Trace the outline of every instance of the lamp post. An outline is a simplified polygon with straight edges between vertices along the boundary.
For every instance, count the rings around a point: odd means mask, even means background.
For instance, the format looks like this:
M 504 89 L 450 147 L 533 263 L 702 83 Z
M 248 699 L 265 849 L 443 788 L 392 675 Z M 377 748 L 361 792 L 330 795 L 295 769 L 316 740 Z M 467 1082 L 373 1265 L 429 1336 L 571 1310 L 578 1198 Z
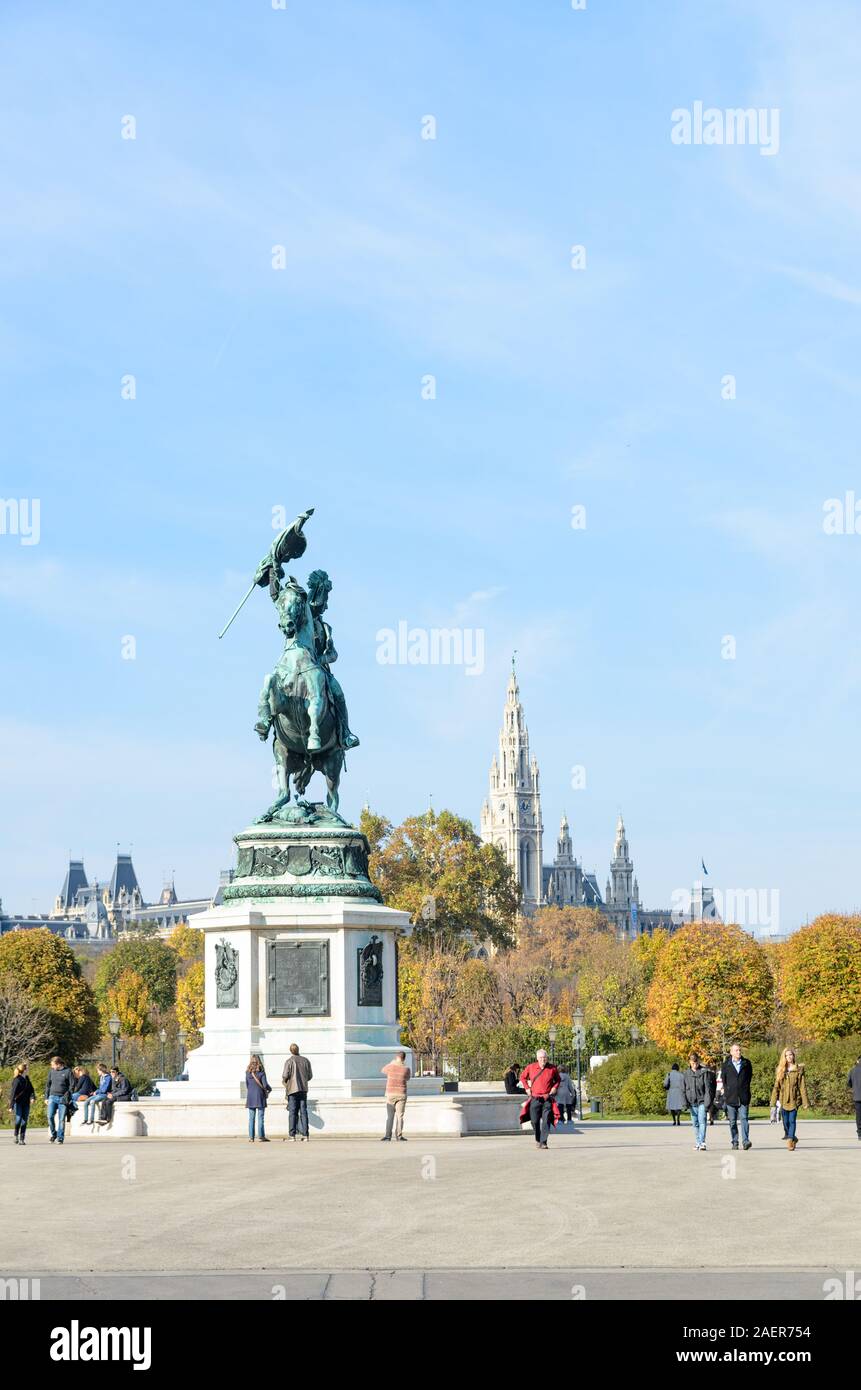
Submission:
M 548 1037 L 550 1042 L 551 1054 L 551 1065 L 555 1064 L 555 1043 L 557 1035 L 557 1030 L 556 1025 L 550 1025 L 548 1029 Z
M 108 1025 L 111 1036 L 112 1044 L 112 1067 L 116 1069 L 118 1057 L 117 1044 L 121 1026 L 121 1022 L 118 1016 L 114 1015 L 109 1020 Z
M 179 1076 L 183 1075 L 185 1066 L 185 1062 L 187 1034 L 184 1030 L 180 1030 L 178 1034 L 178 1040 L 180 1047 L 180 1057 Z
M 584 1031 L 583 1027 L 584 1017 L 584 1012 L 582 1008 L 578 1007 L 573 1014 L 574 1029 L 577 1052 L 577 1108 L 578 1120 L 582 1122 L 582 1096 L 581 1073 L 581 1049 L 584 1039 Z
M 597 1024 L 593 1024 L 591 1032 L 592 1032 L 593 1047 L 596 1055 L 598 1054 L 598 1049 L 600 1037 L 600 1030 Z
M 167 1040 L 167 1031 L 163 1026 L 160 1031 L 159 1036 L 161 1047 L 161 1076 L 163 1080 L 166 1075 L 165 1045 Z

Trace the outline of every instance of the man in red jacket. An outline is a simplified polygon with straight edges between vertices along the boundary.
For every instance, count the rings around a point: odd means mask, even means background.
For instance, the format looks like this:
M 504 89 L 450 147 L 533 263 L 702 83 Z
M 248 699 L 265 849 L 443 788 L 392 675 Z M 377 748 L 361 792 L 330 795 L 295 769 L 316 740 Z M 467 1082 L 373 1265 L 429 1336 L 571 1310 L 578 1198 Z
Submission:
M 554 1097 L 559 1086 L 561 1078 L 556 1066 L 548 1064 L 548 1054 L 543 1048 L 536 1053 L 536 1061 L 526 1066 L 521 1074 L 520 1081 L 529 1097 L 529 1114 L 537 1147 L 547 1150 L 547 1140 L 549 1127 L 553 1113 Z

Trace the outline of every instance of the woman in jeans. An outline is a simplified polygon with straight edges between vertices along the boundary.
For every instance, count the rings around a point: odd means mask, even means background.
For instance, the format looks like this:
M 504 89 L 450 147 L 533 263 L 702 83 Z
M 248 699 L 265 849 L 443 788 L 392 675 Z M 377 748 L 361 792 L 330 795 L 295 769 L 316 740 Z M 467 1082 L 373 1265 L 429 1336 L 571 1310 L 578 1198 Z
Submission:
M 15 1124 L 15 1131 L 14 1140 L 15 1144 L 25 1145 L 25 1137 L 31 1103 L 35 1098 L 35 1092 L 28 1074 L 27 1063 L 22 1063 L 15 1067 L 10 1093 L 10 1111 L 14 1114 Z
M 771 1098 L 771 1104 L 779 1103 L 787 1148 L 792 1152 L 797 1147 L 796 1128 L 798 1109 L 802 1106 L 810 1108 L 804 1075 L 804 1068 L 797 1063 L 794 1049 L 786 1048 L 782 1055 L 776 1071 L 775 1082 Z
M 253 1054 L 250 1059 L 246 1073 L 246 1106 L 248 1113 L 249 1142 L 255 1142 L 255 1115 L 256 1117 L 259 1142 L 269 1142 L 264 1133 L 264 1114 L 267 1103 L 267 1096 L 271 1092 L 259 1055 Z

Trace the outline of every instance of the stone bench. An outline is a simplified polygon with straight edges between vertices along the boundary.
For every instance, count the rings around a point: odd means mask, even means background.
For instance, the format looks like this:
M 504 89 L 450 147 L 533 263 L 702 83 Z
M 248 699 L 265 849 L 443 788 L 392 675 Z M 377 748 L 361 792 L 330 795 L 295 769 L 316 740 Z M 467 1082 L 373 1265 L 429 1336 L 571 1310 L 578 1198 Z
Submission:
M 73 1135 L 88 1136 L 136 1137 L 144 1134 L 144 1128 L 142 1115 L 134 1102 L 119 1102 L 114 1105 L 111 1120 L 106 1124 L 97 1124 L 93 1126 L 84 1123 L 84 1105 L 81 1101 L 74 1116 L 66 1122 Z

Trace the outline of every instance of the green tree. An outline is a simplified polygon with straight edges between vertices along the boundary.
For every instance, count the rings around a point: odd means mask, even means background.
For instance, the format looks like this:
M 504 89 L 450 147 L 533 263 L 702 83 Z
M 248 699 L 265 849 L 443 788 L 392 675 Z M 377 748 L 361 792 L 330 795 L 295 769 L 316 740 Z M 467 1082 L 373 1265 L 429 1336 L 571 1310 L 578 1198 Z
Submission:
M 159 1010 L 168 1010 L 175 1002 L 177 981 L 177 954 L 160 940 L 134 938 L 122 940 L 102 957 L 96 970 L 95 988 L 100 1004 L 105 1005 L 109 993 L 126 970 L 133 970 L 143 977 L 148 989 L 151 1006 Z
M 445 810 L 438 813 L 431 810 L 421 816 L 409 818 L 397 827 L 370 812 L 363 812 L 360 826 L 371 844 L 370 873 L 388 905 L 410 913 L 419 940 L 431 940 L 446 948 L 469 933 L 475 942 L 489 942 L 501 947 L 512 943 L 520 891 L 501 849 L 481 842 L 469 821 Z
M 100 1036 L 99 1014 L 93 992 L 82 976 L 80 964 L 68 943 L 46 927 L 6 933 L 0 939 L 0 981 L 17 983 L 31 998 L 35 1006 L 47 1016 L 50 1040 L 44 1055 L 56 1052 L 68 1060 L 86 1054 L 96 1046 Z

